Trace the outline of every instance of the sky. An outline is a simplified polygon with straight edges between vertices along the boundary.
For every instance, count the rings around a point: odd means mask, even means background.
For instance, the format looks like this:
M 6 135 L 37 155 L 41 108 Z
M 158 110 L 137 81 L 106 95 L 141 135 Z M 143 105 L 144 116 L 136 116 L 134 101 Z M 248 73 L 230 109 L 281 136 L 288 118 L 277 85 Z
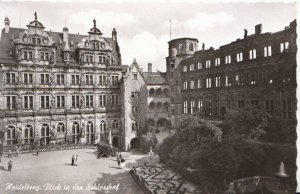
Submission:
M 111 30 L 116 27 L 122 58 L 122 63 L 127 65 L 131 64 L 134 57 L 144 70 L 147 70 L 147 65 L 149 62 L 153 64 L 153 71 L 165 71 L 166 67 L 165 59 L 168 54 L 168 42 L 170 39 L 170 19 L 171 21 L 171 38 L 191 37 L 199 39 L 199 49 L 204 41 L 206 48 L 212 47 L 217 48 L 222 45 L 227 44 L 239 38 L 243 38 L 243 30 L 247 29 L 249 35 L 254 33 L 254 26 L 261 23 L 263 27 L 263 32 L 275 32 L 284 29 L 292 20 L 296 19 L 296 4 L 292 2 L 288 3 L 249 3 L 245 2 L 233 3 L 224 2 L 210 3 L 189 0 L 185 1 L 178 0 L 174 1 L 145 0 L 138 2 L 135 0 L 127 0 L 81 1 L 66 0 L 62 2 L 37 1 L 21 2 L 8 1 L 0 2 L 0 28 L 4 27 L 4 19 L 6 15 L 10 20 L 10 26 L 26 28 L 27 24 L 34 19 L 34 12 L 37 11 L 38 19 L 49 30 L 61 32 L 65 24 L 69 29 L 69 33 L 78 33 L 87 35 L 88 30 L 93 27 L 93 19 L 96 19 L 98 28 L 102 31 L 104 37 L 111 37 Z

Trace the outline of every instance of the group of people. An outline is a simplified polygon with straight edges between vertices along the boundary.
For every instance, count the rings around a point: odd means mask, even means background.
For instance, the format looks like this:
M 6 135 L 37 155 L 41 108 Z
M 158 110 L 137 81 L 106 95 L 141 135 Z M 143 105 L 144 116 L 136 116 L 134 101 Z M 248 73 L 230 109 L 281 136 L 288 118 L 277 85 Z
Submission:
M 73 165 L 78 166 L 78 155 L 76 155 L 76 158 L 73 154 L 71 161 L 71 165 L 73 166 L 75 166 Z
M 18 157 L 20 153 L 20 149 L 18 146 L 16 149 L 16 156 Z M 12 158 L 12 151 L 10 150 L 8 150 L 8 158 Z
M 116 154 L 118 167 L 121 168 L 123 168 L 123 165 L 121 164 L 125 164 L 125 159 L 122 157 L 121 152 L 117 152 Z

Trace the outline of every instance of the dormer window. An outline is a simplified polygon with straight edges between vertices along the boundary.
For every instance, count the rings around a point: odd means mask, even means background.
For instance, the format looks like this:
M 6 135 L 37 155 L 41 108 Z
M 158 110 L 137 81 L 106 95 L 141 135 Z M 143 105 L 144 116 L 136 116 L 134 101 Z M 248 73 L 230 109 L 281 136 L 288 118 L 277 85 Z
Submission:
M 32 60 L 33 58 L 33 52 L 31 51 L 23 51 L 23 59 L 26 60 Z
M 51 55 L 47 52 L 40 52 L 40 60 L 43 61 L 49 61 L 50 57 L 49 56 Z
M 41 44 L 41 38 L 39 37 L 33 37 L 32 39 L 32 43 L 35 44 Z

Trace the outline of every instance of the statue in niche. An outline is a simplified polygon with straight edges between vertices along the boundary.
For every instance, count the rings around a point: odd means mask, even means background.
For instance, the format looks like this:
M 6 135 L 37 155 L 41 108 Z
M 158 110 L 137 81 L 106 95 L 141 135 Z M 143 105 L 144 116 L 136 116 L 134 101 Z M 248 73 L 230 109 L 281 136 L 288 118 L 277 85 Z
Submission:
M 20 61 L 22 58 L 22 53 L 20 49 L 17 49 L 16 53 L 17 59 L 18 60 Z
M 55 84 L 55 74 L 53 73 L 51 73 L 50 80 L 51 84 Z
M 83 64 L 84 62 L 84 55 L 81 55 L 80 58 L 80 63 Z
M 84 75 L 82 73 L 81 78 L 81 82 L 80 80 L 81 84 L 84 84 Z
M 110 64 L 110 56 L 107 56 L 107 61 L 106 62 L 109 66 Z
M 85 99 L 84 95 L 81 95 L 80 104 L 81 107 L 85 106 L 84 105 Z
M 68 52 L 66 52 L 66 61 L 70 61 L 70 53 Z
M 50 134 L 52 139 L 56 137 L 56 134 L 55 125 L 52 125 L 51 127 Z
M 52 93 L 51 98 L 51 107 L 54 108 L 55 106 L 55 97 Z
M 21 95 L 18 95 L 17 99 L 16 108 L 19 109 L 22 107 L 22 99 Z
M 16 131 L 16 139 L 18 143 L 20 143 L 22 139 L 22 131 L 21 127 L 18 127 Z
M 21 84 L 22 82 L 22 76 L 21 72 L 18 72 L 16 79 L 17 83 L 17 84 Z
M 54 63 L 54 52 L 51 52 L 50 59 L 50 63 Z
M 85 127 L 84 122 L 81 126 L 80 131 L 80 136 L 81 138 L 85 137 Z

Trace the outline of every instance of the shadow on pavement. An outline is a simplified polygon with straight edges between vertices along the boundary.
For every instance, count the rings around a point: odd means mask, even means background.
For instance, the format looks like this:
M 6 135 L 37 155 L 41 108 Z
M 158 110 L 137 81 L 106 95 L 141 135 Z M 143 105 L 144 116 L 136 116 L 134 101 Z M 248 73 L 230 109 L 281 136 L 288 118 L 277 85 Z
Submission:
M 0 166 L 0 170 L 5 171 L 9 171 L 3 167 L 5 166 Z
M 98 185 L 98 190 L 94 189 L 95 190 L 91 189 L 91 190 L 95 191 L 96 194 L 110 193 L 117 194 L 142 194 L 144 193 L 137 183 L 134 180 L 129 174 L 129 172 L 125 171 L 127 172 L 122 172 L 115 174 L 111 174 L 101 173 L 101 178 L 97 178 L 97 179 L 94 184 L 94 185 Z M 104 190 L 108 188 L 111 188 L 107 190 Z M 101 188 L 102 185 L 102 190 Z

